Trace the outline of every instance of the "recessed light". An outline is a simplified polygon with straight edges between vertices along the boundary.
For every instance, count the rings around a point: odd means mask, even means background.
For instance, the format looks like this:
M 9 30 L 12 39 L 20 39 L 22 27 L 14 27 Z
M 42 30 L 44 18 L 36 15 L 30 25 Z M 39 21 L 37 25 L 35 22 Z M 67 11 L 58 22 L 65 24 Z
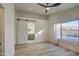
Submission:
M 27 8 L 30 10 L 31 10 L 31 8 Z

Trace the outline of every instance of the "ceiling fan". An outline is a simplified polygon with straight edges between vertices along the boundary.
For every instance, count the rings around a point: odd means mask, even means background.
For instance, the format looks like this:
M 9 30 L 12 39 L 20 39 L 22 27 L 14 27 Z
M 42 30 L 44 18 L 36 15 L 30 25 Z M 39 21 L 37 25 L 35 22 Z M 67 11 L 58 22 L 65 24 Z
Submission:
M 46 3 L 46 5 L 45 5 L 41 3 L 36 3 L 39 5 L 45 8 L 46 9 L 45 12 L 46 14 L 50 8 L 51 7 L 55 7 L 61 5 L 61 3 L 55 3 L 51 5 L 49 4 L 51 3 Z

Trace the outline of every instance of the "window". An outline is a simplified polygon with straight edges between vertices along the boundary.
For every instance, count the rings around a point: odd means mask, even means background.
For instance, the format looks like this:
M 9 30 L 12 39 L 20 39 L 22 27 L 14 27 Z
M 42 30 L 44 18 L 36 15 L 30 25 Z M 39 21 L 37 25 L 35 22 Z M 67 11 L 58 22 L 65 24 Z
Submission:
M 79 42 L 79 23 L 78 25 L 79 21 L 79 20 L 75 20 L 75 21 L 68 22 L 59 24 L 55 24 L 54 27 L 54 33 L 55 37 L 54 35 L 55 39 L 60 39 L 70 41 Z
M 55 39 L 61 39 L 61 24 L 55 24 L 54 27 L 54 33 Z
M 78 35 L 79 37 L 78 30 L 79 30 L 78 25 L 78 20 L 74 21 L 73 21 L 65 23 L 62 24 L 62 39 L 66 40 L 70 41 L 68 40 L 78 42 L 78 38 L 79 40 Z

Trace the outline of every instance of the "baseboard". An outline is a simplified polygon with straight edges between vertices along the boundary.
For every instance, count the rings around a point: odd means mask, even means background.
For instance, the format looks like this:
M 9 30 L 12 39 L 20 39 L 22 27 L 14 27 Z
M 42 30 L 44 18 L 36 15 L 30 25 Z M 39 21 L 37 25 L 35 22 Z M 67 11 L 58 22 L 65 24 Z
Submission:
M 26 43 L 15 44 L 15 46 L 22 45 L 30 44 L 41 43 L 46 43 L 48 41 L 42 41 L 38 42 Z

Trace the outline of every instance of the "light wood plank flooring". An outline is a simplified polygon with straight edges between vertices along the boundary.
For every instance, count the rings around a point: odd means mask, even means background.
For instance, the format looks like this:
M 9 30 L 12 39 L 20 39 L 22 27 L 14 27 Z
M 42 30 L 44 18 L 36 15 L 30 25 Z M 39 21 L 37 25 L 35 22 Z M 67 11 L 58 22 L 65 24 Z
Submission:
M 79 54 L 73 52 L 63 48 L 59 46 L 53 45 L 55 44 L 47 43 L 31 43 L 29 44 L 17 45 L 16 48 L 16 52 L 15 56 L 78 56 Z

